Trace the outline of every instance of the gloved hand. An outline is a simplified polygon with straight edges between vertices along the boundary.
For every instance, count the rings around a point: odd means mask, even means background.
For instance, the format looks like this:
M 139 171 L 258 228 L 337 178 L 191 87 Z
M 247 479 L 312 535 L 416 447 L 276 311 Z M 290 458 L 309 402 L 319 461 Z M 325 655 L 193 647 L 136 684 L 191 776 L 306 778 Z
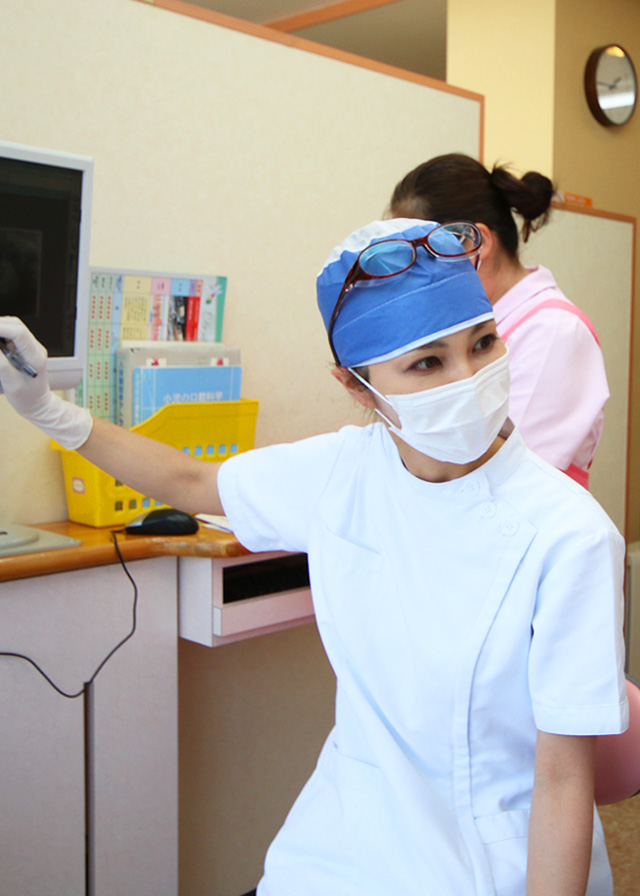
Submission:
M 89 412 L 66 401 L 51 391 L 46 371 L 47 352 L 18 317 L 0 317 L 0 336 L 7 340 L 10 348 L 14 348 L 24 361 L 36 370 L 38 375 L 33 377 L 15 368 L 2 352 L 0 352 L 0 382 L 7 399 L 19 414 L 37 426 L 64 447 L 71 449 L 79 448 L 87 439 L 91 431 L 93 421 Z

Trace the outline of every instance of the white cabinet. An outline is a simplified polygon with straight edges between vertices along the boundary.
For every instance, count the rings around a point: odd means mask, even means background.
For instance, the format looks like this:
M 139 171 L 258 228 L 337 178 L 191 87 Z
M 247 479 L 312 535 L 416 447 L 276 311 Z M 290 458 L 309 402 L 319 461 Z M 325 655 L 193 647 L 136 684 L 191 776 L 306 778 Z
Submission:
M 218 646 L 313 621 L 314 617 L 308 574 L 306 555 L 281 552 L 266 553 L 219 558 L 179 557 L 179 598 L 180 602 L 179 631 L 181 637 L 208 646 Z
M 177 559 L 162 557 L 127 563 L 139 589 L 137 631 L 100 672 L 95 683 L 95 896 L 177 896 Z M 58 695 L 31 665 L 19 659 L 0 656 L 0 844 L 0 893 L 9 896 L 81 896 L 85 893 L 83 699 L 70 700 Z M 131 629 L 133 589 L 119 564 L 0 583 L 0 650 L 28 654 L 67 692 L 79 691 L 111 648 Z

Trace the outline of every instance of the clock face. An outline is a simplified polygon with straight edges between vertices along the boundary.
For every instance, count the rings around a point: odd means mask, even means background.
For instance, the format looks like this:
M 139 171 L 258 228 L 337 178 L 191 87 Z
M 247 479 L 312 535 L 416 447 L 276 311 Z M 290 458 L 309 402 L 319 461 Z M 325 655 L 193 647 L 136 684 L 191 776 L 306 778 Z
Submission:
M 590 109 L 599 122 L 606 125 L 622 125 L 630 119 L 634 111 L 637 97 L 637 85 L 634 67 L 628 54 L 618 45 L 610 45 L 593 51 L 589 58 L 585 72 L 585 89 Z

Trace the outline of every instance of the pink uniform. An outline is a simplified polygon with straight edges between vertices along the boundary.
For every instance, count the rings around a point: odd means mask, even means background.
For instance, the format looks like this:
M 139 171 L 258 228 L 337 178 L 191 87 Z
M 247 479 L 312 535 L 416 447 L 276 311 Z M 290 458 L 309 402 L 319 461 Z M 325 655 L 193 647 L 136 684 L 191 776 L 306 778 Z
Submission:
M 588 470 L 601 437 L 604 417 L 603 407 L 609 395 L 603 356 L 593 326 L 585 314 L 564 296 L 548 269 L 538 266 L 501 297 L 494 307 L 498 332 L 509 347 L 512 382 L 510 397 L 510 415 L 519 428 L 527 446 L 557 468 L 566 472 L 584 486 L 588 487 Z

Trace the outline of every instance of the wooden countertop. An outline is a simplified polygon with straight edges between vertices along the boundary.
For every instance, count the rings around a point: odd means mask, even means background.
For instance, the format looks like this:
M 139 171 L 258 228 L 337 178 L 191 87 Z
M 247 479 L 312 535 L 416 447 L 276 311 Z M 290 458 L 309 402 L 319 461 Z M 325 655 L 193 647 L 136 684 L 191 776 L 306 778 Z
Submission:
M 112 527 L 96 528 L 67 521 L 54 523 L 32 524 L 37 528 L 78 539 L 82 542 L 80 546 L 23 554 L 7 557 L 0 557 L 0 582 L 32 577 L 115 563 L 119 562 L 111 535 Z M 118 534 L 118 542 L 124 561 L 163 556 L 232 557 L 249 554 L 232 534 L 202 527 L 194 536 L 147 536 Z

